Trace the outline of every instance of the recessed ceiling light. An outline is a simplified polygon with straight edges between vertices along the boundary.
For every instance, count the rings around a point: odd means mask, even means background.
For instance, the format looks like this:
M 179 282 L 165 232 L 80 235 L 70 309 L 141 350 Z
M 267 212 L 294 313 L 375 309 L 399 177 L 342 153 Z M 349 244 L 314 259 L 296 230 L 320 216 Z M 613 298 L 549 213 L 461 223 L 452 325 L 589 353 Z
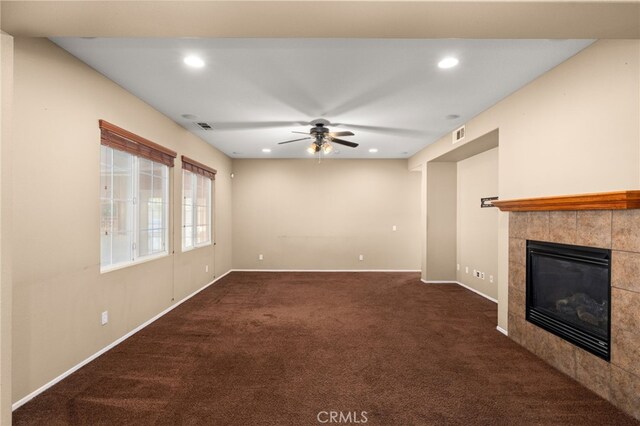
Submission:
M 369 149 L 369 152 L 372 153 L 377 153 L 378 151 L 378 149 L 376 148 L 373 148 Z
M 451 120 L 455 119 L 460 118 L 460 115 L 456 114 L 450 114 L 445 117 L 445 118 L 449 120 Z
M 184 63 L 189 66 L 195 68 L 200 68 L 204 67 L 205 63 L 202 59 L 196 56 L 191 55 L 184 58 Z
M 262 151 L 264 153 L 270 153 L 271 151 L 271 149 L 267 148 L 263 148 Z
M 446 57 L 439 62 L 438 65 L 439 68 L 446 69 L 454 67 L 458 65 L 459 61 L 457 58 L 451 57 Z
M 181 117 L 182 117 L 189 120 L 194 120 L 198 119 L 198 116 L 193 114 L 182 114 Z

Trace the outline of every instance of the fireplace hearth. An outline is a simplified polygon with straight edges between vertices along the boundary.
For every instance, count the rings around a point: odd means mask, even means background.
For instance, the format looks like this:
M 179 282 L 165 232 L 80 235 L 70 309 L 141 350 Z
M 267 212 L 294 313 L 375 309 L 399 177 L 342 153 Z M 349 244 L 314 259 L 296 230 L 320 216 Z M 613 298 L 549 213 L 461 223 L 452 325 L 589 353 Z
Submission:
M 610 309 L 611 251 L 607 249 L 534 241 L 527 241 L 526 270 L 526 320 L 608 361 L 610 357 Z

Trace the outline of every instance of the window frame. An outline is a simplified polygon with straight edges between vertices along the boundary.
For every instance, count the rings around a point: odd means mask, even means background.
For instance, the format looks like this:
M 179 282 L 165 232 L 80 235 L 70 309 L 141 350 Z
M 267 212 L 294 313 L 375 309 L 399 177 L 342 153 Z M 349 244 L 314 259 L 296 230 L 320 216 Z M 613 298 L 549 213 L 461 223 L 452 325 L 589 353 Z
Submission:
M 174 166 L 175 152 L 103 120 L 99 120 L 99 127 L 101 131 L 101 140 L 100 161 L 102 174 L 103 148 L 112 150 L 111 158 L 113 159 L 113 152 L 118 151 L 127 155 L 131 156 L 131 185 L 132 207 L 132 212 L 127 213 L 132 216 L 131 260 L 123 261 L 103 266 L 102 261 L 102 206 L 100 210 L 100 218 L 101 228 L 99 257 L 100 273 L 104 273 L 158 259 L 169 255 L 171 247 L 170 233 L 172 225 L 171 203 L 172 185 L 171 170 Z M 141 209 L 140 196 L 140 159 L 151 161 L 153 170 L 158 166 L 167 167 L 162 173 L 163 187 L 162 195 L 163 205 L 163 217 L 164 243 L 163 250 L 140 256 L 139 252 L 140 242 L 140 213 Z M 150 173 L 152 195 L 153 195 L 154 173 Z M 113 177 L 113 164 L 110 173 Z M 101 205 L 104 198 L 100 195 Z M 110 200 L 114 199 L 112 191 Z
M 140 220 L 141 208 L 142 204 L 140 200 L 140 160 L 144 158 L 123 151 L 121 152 L 131 157 L 131 192 L 132 202 L 130 207 L 132 211 L 127 213 L 132 217 L 131 259 L 115 263 L 111 263 L 107 266 L 103 266 L 102 261 L 102 250 L 100 254 L 100 269 L 101 273 L 124 268 L 129 266 L 164 257 L 169 255 L 170 206 L 170 168 L 163 164 L 151 160 L 154 167 L 159 166 L 166 167 L 166 177 L 163 177 L 164 184 L 162 189 L 163 209 L 163 231 L 164 246 L 163 250 L 144 255 L 140 255 L 140 235 L 141 229 Z M 116 151 L 116 149 L 108 146 L 101 147 L 109 150 Z M 153 173 L 151 179 L 153 183 Z
M 199 248 L 215 245 L 213 229 L 214 229 L 213 218 L 213 196 L 214 180 L 187 169 L 183 167 L 182 174 L 182 229 L 181 242 L 182 252 L 190 251 Z M 191 209 L 191 238 L 192 244 L 188 246 L 185 245 L 186 227 L 185 221 L 186 219 L 186 205 L 185 188 L 186 176 L 190 177 L 192 194 L 197 194 L 198 188 L 198 177 L 201 177 L 203 182 L 207 182 L 208 189 L 207 193 L 207 222 L 208 230 L 207 234 L 208 238 L 206 242 L 196 243 L 198 223 L 197 218 L 197 196 L 192 196 L 190 205 Z

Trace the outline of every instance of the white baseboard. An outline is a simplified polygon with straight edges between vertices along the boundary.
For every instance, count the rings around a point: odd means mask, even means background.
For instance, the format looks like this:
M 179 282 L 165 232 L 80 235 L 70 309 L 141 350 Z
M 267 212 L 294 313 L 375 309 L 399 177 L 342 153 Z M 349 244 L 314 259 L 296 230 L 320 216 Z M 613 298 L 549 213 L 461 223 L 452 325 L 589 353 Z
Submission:
M 446 281 L 427 280 L 421 279 L 422 282 L 426 284 L 456 284 L 461 286 L 497 304 L 498 302 L 497 300 L 481 292 L 462 283 L 454 280 Z
M 26 403 L 46 390 L 59 382 L 82 367 L 116 346 L 136 333 L 174 309 L 183 303 L 207 288 L 233 271 L 229 270 L 201 288 L 172 305 L 152 318 L 148 320 L 123 336 L 79 363 L 73 367 L 26 396 L 12 404 L 12 412 L 18 408 Z
M 427 280 L 421 279 L 422 282 L 426 284 L 460 284 L 456 281 L 454 281 L 448 280 L 450 281 Z
M 504 329 L 499 326 L 496 327 L 496 328 L 498 331 L 506 336 L 508 336 L 508 332 Z
M 498 302 L 497 300 L 479 291 L 460 282 L 457 282 L 457 284 L 491 301 L 497 304 Z
M 233 269 L 229 272 L 385 272 L 389 273 L 404 272 L 422 272 L 419 270 L 411 270 L 389 269 L 345 269 L 341 270 L 337 269 Z

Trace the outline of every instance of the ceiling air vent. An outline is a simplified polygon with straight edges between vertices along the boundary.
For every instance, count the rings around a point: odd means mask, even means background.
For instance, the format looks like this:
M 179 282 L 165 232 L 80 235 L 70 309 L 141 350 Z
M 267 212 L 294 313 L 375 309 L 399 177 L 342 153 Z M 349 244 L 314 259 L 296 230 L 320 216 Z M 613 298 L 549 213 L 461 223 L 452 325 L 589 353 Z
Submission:
M 201 128 L 204 130 L 210 131 L 208 130 L 213 130 L 213 128 L 209 123 L 203 122 L 197 122 L 196 124 Z
M 465 126 L 463 126 L 459 128 L 452 132 L 452 143 L 456 143 L 464 139 L 465 135 Z

